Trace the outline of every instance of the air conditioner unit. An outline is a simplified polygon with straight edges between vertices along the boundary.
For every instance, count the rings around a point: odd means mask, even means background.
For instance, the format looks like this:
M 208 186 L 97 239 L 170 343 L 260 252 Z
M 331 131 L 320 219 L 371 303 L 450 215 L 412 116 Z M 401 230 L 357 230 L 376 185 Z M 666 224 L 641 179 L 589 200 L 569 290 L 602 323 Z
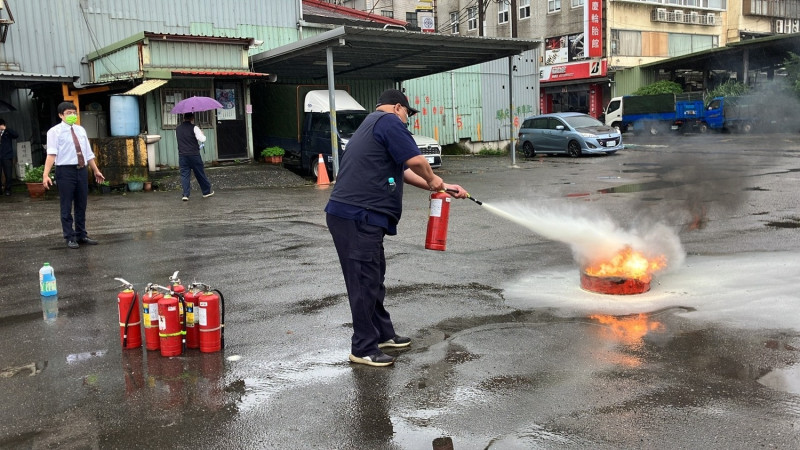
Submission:
M 796 33 L 800 32 L 800 19 L 793 19 L 792 22 L 792 33 Z
M 684 15 L 682 10 L 674 10 L 673 13 L 675 18 L 675 22 L 679 22 L 680 23 L 684 22 Z
M 775 22 L 775 33 L 781 34 L 784 33 L 784 21 L 781 19 L 776 19 Z
M 709 25 L 715 25 L 716 23 L 716 15 L 713 13 L 708 13 L 706 16 L 706 24 Z
M 657 8 L 657 15 L 656 13 L 657 20 L 662 21 L 666 21 L 667 19 L 667 10 L 664 8 Z

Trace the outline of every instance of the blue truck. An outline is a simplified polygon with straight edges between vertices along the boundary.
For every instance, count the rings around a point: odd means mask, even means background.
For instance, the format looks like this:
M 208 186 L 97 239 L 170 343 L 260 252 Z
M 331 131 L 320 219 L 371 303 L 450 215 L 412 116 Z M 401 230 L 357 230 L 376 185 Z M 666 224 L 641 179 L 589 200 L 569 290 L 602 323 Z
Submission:
M 604 113 L 604 123 L 609 126 L 613 126 L 623 132 L 644 133 L 655 135 L 670 131 L 676 131 L 682 129 L 684 123 L 693 123 L 694 119 L 703 115 L 704 104 L 700 94 L 656 94 L 654 95 L 632 95 L 612 98 Z
M 748 133 L 756 130 L 761 131 L 795 132 L 800 130 L 800 120 L 798 120 L 798 108 L 795 100 L 786 96 L 774 95 L 751 94 L 751 95 L 712 98 L 704 109 L 703 114 L 695 123 L 701 133 L 709 130 Z

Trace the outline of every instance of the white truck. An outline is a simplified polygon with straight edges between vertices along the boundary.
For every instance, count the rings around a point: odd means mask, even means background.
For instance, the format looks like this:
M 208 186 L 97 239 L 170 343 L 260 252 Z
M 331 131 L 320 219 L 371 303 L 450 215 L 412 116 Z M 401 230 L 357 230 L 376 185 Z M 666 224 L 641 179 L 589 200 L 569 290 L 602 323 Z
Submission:
M 322 154 L 331 173 L 333 161 L 331 149 L 330 104 L 328 90 L 316 89 L 303 91 L 302 87 L 287 85 L 270 86 L 266 104 L 279 113 L 269 115 L 271 120 L 264 121 L 260 145 L 278 145 L 285 149 L 284 165 L 295 166 L 316 176 L 318 168 L 318 155 Z M 337 89 L 335 93 L 337 136 L 340 155 L 355 131 L 371 111 L 368 111 L 344 90 Z M 442 164 L 441 147 L 437 141 L 425 136 L 413 135 L 415 142 L 432 167 L 437 168 Z

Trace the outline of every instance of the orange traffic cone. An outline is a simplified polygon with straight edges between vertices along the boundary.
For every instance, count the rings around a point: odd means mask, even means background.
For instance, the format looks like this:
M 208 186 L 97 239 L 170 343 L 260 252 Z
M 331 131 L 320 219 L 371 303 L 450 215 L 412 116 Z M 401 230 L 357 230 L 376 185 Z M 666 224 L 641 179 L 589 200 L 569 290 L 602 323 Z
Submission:
M 329 185 L 330 183 L 329 179 L 326 165 L 323 158 L 323 155 L 319 153 L 318 172 L 317 185 Z

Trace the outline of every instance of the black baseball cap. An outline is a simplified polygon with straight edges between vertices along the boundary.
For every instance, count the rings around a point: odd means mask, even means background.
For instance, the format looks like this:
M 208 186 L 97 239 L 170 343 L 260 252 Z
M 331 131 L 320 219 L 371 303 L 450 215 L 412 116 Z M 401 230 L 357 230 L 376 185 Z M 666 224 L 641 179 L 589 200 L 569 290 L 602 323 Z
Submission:
M 383 92 L 380 96 L 377 103 L 376 107 L 383 105 L 394 105 L 399 103 L 407 109 L 409 118 L 419 112 L 419 111 L 415 109 L 410 106 L 406 97 L 403 93 L 398 90 L 394 89 L 388 89 Z

